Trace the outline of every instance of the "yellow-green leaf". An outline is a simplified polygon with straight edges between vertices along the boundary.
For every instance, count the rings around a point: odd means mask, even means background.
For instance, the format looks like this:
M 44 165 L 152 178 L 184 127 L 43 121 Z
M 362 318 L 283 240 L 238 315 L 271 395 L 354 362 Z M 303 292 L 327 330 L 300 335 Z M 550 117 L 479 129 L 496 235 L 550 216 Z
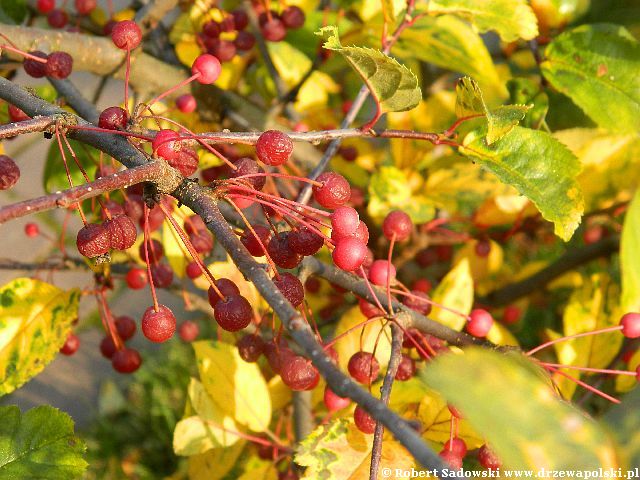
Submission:
M 318 34 L 322 36 L 328 34 L 328 39 L 324 44 L 324 48 L 341 53 L 350 65 L 361 77 L 380 106 L 382 112 L 395 111 L 405 111 L 416 107 L 421 99 L 421 92 L 417 78 L 408 68 L 402 65 L 396 60 L 380 51 L 364 47 L 346 47 L 342 46 L 339 39 L 337 26 L 328 26 L 320 29 Z
M 502 460 L 504 468 L 527 470 L 551 469 L 560 470 L 581 470 L 618 467 L 612 441 L 598 425 L 584 413 L 555 395 L 543 373 L 521 354 L 506 354 L 475 347 L 467 348 L 462 355 L 446 355 L 430 363 L 429 368 L 423 369 L 422 376 L 428 385 L 440 392 L 447 400 L 461 410 L 465 417 L 478 433 L 484 435 L 491 447 Z
M 635 195 L 628 209 L 626 214 L 622 232 L 620 248 L 620 263 L 622 288 L 621 305 L 622 313 L 633 312 L 640 312 L 640 198 L 640 190 L 638 190 Z
M 538 36 L 537 18 L 526 0 L 431 0 L 428 5 L 429 11 L 433 13 L 447 13 L 457 15 L 470 21 L 482 32 L 493 30 L 497 32 L 504 41 L 511 42 L 519 39 L 530 40 Z
M 202 384 L 217 407 L 232 418 L 238 423 L 247 427 L 253 431 L 262 432 L 267 429 L 271 419 L 271 403 L 267 384 L 258 366 L 254 363 L 248 363 L 242 360 L 235 346 L 230 344 L 212 341 L 199 341 L 193 343 Z
M 474 286 L 468 259 L 463 258 L 443 279 L 434 290 L 432 294 L 432 299 L 434 302 L 459 312 L 465 315 L 469 313 L 473 304 L 474 290 Z M 460 332 L 466 323 L 465 317 L 434 305 L 429 317 Z
M 225 477 L 235 466 L 245 446 L 245 441 L 238 441 L 232 446 L 225 448 L 214 448 L 204 453 L 192 456 L 189 459 L 188 470 L 189 480 L 219 480 Z
M 0 288 L 0 395 L 8 393 L 19 387 L 41 371 L 56 355 L 65 342 L 73 321 L 78 317 L 78 305 L 80 294 L 78 288 L 66 291 L 44 282 L 29 278 L 18 278 Z
M 614 406 L 605 414 L 604 419 L 618 440 L 619 450 L 623 469 L 635 471 L 631 469 L 640 465 L 640 388 L 625 396 L 620 404 Z M 627 478 L 633 478 L 631 474 L 627 474 Z
M 162 227 L 162 242 L 164 253 L 175 275 L 184 279 L 186 267 L 191 257 L 177 234 L 170 223 L 171 222 L 165 221 Z M 172 215 L 177 222 L 181 224 L 181 217 L 172 213 Z

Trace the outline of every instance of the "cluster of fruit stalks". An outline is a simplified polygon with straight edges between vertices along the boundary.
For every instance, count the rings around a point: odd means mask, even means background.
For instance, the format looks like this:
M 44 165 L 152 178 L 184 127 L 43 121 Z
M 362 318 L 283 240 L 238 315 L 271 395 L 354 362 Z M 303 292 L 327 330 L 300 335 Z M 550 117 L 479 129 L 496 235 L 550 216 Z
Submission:
M 71 127 L 125 135 L 141 151 L 150 143 L 153 158 L 161 157 L 187 178 L 198 170 L 198 154 L 185 140 L 195 141 L 222 160 L 224 168 L 213 168 L 202 176 L 212 182 L 215 196 L 230 203 L 246 226 L 236 231 L 251 256 L 265 258 L 274 283 L 287 300 L 312 324 L 328 355 L 337 363 L 337 355 L 332 345 L 342 337 L 375 321 L 394 321 L 392 301 L 399 297 L 405 306 L 427 316 L 434 305 L 466 318 L 466 332 L 483 339 L 494 323 L 491 313 L 483 309 L 475 309 L 468 315 L 435 303 L 429 297 L 430 282 L 418 280 L 410 290 L 397 279 L 392 259 L 395 244 L 409 240 L 415 225 L 404 211 L 391 211 L 383 221 L 382 232 L 389 242 L 387 259 L 375 259 L 367 245 L 370 233 L 356 210 L 348 205 L 352 190 L 344 176 L 328 171 L 314 180 L 287 173 L 294 143 L 285 133 L 273 130 L 262 133 L 255 144 L 257 160 L 241 156 L 230 146 L 211 147 L 187 128 L 167 118 L 154 115 L 151 106 L 193 80 L 207 85 L 217 80 L 222 66 L 214 55 L 202 54 L 193 63 L 191 77 L 131 113 L 116 105 L 102 111 L 97 127 Z M 146 270 L 134 265 L 125 276 L 130 289 L 150 287 L 153 303 L 142 315 L 141 330 L 151 342 L 165 342 L 174 335 L 178 324 L 171 309 L 158 303 L 156 289 L 170 287 L 174 275 L 170 265 L 162 263 L 163 245 L 150 236 L 167 219 L 191 258 L 185 272 L 191 280 L 204 275 L 209 284 L 208 296 L 218 327 L 230 332 L 239 332 L 253 323 L 254 333 L 243 335 L 237 342 L 239 354 L 246 362 L 255 362 L 264 354 L 272 370 L 294 391 L 311 390 L 319 383 L 319 373 L 309 360 L 295 353 L 275 323 L 254 318 L 253 308 L 232 280 L 213 277 L 202 258 L 213 249 L 213 239 L 201 217 L 184 215 L 182 227 L 171 214 L 174 206 L 168 196 L 157 202 L 144 194 L 141 184 L 123 190 L 124 205 L 109 199 L 100 200 L 102 223 L 89 223 L 79 203 L 75 205 L 84 224 L 76 236 L 77 250 L 86 257 L 108 262 L 110 249 L 124 251 L 132 247 L 137 239 L 137 221 L 145 236 L 138 253 L 146 264 Z M 327 246 L 337 267 L 362 277 L 376 303 L 360 299 L 358 306 L 367 320 L 327 342 L 319 334 L 313 313 L 304 301 L 305 287 L 294 274 L 278 271 L 295 269 L 305 256 L 313 255 Z M 112 279 L 97 279 L 96 298 L 107 335 L 99 347 L 118 372 L 131 373 L 141 366 L 140 353 L 124 344 L 136 333 L 136 321 L 127 316 L 113 317 L 104 294 Z M 417 362 L 427 361 L 450 350 L 444 341 L 412 328 L 404 331 L 403 350 L 395 380 L 404 381 L 414 377 Z M 65 78 L 72 72 L 72 57 L 64 52 L 23 52 L 9 44 L 0 47 L 24 55 L 24 70 L 33 77 Z M 355 380 L 370 388 L 381 372 L 374 352 L 358 351 L 348 361 L 348 372 Z M 619 330 L 628 338 L 640 338 L 640 313 L 626 313 L 617 326 L 553 340 L 528 351 L 528 356 L 560 341 Z M 457 434 L 459 413 L 452 405 L 450 438 L 439 455 L 453 467 L 459 468 L 468 448 Z M 127 66 L 130 52 L 139 45 L 142 37 L 139 27 L 131 20 L 112 24 L 111 38 L 117 47 L 127 51 Z M 274 179 L 311 184 L 314 199 L 321 209 L 280 196 Z M 636 372 L 582 367 L 539 362 L 546 370 L 563 375 L 595 393 L 616 403 L 615 398 L 559 370 L 568 368 L 597 373 L 640 376 L 640 366 Z M 128 127 L 147 118 L 173 123 L 179 131 L 164 129 L 151 137 L 130 133 Z M 11 188 L 19 180 L 20 169 L 12 159 L 5 155 L 0 156 L 0 190 Z M 54 131 L 71 188 L 73 183 L 64 145 L 68 149 L 87 182 L 91 181 L 77 158 L 62 128 Z M 366 434 L 374 433 L 376 421 L 358 405 L 353 413 L 356 427 Z M 327 387 L 324 394 L 325 407 L 332 413 L 350 406 L 350 399 L 340 397 Z M 193 341 L 199 334 L 198 324 L 187 320 L 180 325 L 179 334 L 184 341 Z M 486 445 L 477 452 L 482 466 L 498 469 L 500 462 Z M 250 222 L 242 211 L 253 204 L 261 207 L 267 226 Z M 176 107 L 187 114 L 196 110 L 196 99 L 189 94 L 177 98 Z M 79 348 L 79 340 L 72 332 L 60 352 L 69 356 Z M 9 113 L 13 122 L 28 119 L 25 113 L 10 104 Z M 476 254 L 484 258 L 489 254 L 490 242 L 477 243 Z M 386 289 L 386 306 L 374 293 L 373 285 Z M 26 225 L 26 234 L 34 238 L 40 234 L 36 223 Z M 116 172 L 116 167 L 101 164 L 97 176 Z M 305 283 L 308 291 L 317 291 L 319 284 L 312 277 Z M 513 307 L 509 313 L 511 323 L 520 315 Z M 277 229 L 275 221 L 287 223 L 289 230 Z M 261 165 L 276 167 L 277 172 L 267 171 Z M 278 447 L 266 442 L 276 456 Z M 129 87 L 125 81 L 125 106 Z M 264 191 L 267 181 L 272 194 Z M 249 438 L 265 445 L 264 439 Z M 226 179 L 216 179 L 224 171 Z

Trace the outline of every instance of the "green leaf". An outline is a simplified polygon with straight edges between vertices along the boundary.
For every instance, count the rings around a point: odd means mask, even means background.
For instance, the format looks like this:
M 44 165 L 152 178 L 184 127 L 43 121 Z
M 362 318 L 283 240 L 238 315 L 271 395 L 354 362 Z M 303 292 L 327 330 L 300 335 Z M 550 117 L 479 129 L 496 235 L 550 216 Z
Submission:
M 640 311 L 640 270 L 637 265 L 640 265 L 640 190 L 637 190 L 635 195 L 626 213 L 622 231 L 620 247 L 620 262 L 622 291 L 621 298 L 621 308 L 623 313 Z
M 519 39 L 530 40 L 538 36 L 537 18 L 526 0 L 430 0 L 428 7 L 430 13 L 448 13 L 457 15 L 470 21 L 482 32 L 492 30 L 496 31 L 505 42 L 512 42 Z
M 455 110 L 457 118 L 462 118 L 477 115 L 485 115 L 487 110 L 483 99 L 481 90 L 477 82 L 475 82 L 471 77 L 462 77 L 456 84 L 456 103 Z
M 46 160 L 43 177 L 43 185 L 46 192 L 51 193 L 69 188 L 69 183 L 60 151 L 57 142 L 53 139 Z M 97 166 L 97 160 L 99 156 L 99 152 L 91 147 L 77 141 L 69 139 L 69 142 L 79 161 L 86 171 L 90 179 L 94 179 Z M 85 179 L 80 171 L 76 166 L 74 160 L 63 141 L 66 158 L 74 185 L 85 184 Z
M 506 97 L 506 90 L 494 64 L 493 60 L 482 39 L 466 22 L 452 15 L 444 15 L 437 17 L 424 16 L 418 19 L 412 27 L 404 31 L 400 37 L 394 50 L 400 56 L 414 57 L 418 60 L 436 65 L 448 70 L 471 76 L 479 82 L 489 99 Z
M 524 104 L 532 106 L 521 123 L 521 125 L 529 128 L 538 129 L 544 120 L 549 109 L 549 98 L 538 83 L 528 78 L 514 78 L 507 81 L 507 86 L 510 96 L 510 103 L 515 104 Z
M 74 435 L 73 421 L 68 415 L 50 406 L 40 406 L 27 411 L 23 416 L 17 406 L 0 407 L 0 479 L 11 479 L 66 480 L 78 478 L 88 466 L 82 456 L 86 448 L 83 441 Z
M 56 355 L 66 340 L 72 323 L 78 316 L 78 305 L 80 294 L 78 288 L 66 291 L 41 281 L 28 278 L 18 278 L 0 288 L 0 395 L 8 393 L 19 387 L 41 371 Z
M 342 46 L 339 39 L 337 26 L 328 26 L 320 29 L 318 36 L 328 34 L 328 39 L 323 45 L 325 49 L 336 51 L 342 54 L 350 65 L 361 77 L 380 106 L 382 112 L 411 110 L 418 105 L 422 97 L 417 78 L 408 68 L 402 65 L 392 58 L 377 50 L 364 47 L 346 47 Z
M 434 205 L 423 195 L 413 193 L 409 187 L 409 180 L 405 172 L 393 166 L 385 166 L 378 169 L 372 176 L 369 185 L 370 200 L 367 208 L 370 216 L 381 220 L 391 209 L 403 209 L 415 223 L 424 223 L 432 219 L 435 213 Z
M 459 408 L 473 428 L 483 435 L 502 461 L 505 469 L 536 470 L 542 468 L 560 470 L 581 470 L 617 467 L 612 443 L 599 426 L 585 414 L 556 396 L 545 374 L 521 354 L 506 354 L 474 347 L 465 350 L 462 355 L 447 355 L 435 360 L 422 370 L 422 377 L 428 385 L 441 393 L 447 401 Z
M 640 45 L 626 29 L 620 26 L 608 24 L 582 25 L 555 38 L 545 50 L 546 61 L 541 64 L 542 72 L 551 85 L 567 96 L 600 126 L 620 133 L 640 131 L 640 54 Z
M 27 14 L 27 5 L 26 0 L 0 0 L 0 22 L 10 24 L 19 24 L 23 22 Z
M 515 126 L 507 135 L 488 147 L 484 138 L 486 133 L 485 129 L 476 130 L 467 135 L 460 150 L 464 154 L 477 161 L 500 178 L 503 182 L 513 186 L 523 195 L 532 200 L 544 218 L 554 223 L 556 235 L 567 241 L 579 225 L 584 208 L 582 192 L 576 178 L 581 168 L 577 158 L 562 144 L 547 133 Z

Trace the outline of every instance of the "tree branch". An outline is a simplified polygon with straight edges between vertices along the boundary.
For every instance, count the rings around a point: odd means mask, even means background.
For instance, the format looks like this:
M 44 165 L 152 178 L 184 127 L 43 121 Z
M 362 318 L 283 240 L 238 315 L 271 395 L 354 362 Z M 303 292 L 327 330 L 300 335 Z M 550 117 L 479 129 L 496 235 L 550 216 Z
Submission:
M 85 100 L 82 94 L 69 79 L 57 79 L 50 77 L 46 77 L 56 90 L 77 113 L 85 120 L 96 125 L 99 117 L 99 114 L 95 108 L 94 105 Z
M 0 139 L 15 137 L 26 133 L 41 132 L 46 130 L 55 124 L 55 122 L 61 117 L 54 115 L 49 115 L 47 116 L 39 116 L 35 118 L 23 121 L 13 123 L 9 123 L 4 125 L 0 125 Z

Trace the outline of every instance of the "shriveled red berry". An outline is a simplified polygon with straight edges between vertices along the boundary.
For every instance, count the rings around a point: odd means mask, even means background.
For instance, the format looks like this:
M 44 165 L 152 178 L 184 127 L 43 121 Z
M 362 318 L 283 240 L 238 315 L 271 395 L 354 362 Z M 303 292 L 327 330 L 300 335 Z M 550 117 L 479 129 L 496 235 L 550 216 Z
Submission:
M 116 329 L 118 333 L 122 340 L 127 340 L 133 337 L 137 329 L 135 320 L 127 315 L 116 317 L 115 322 Z
M 358 299 L 359 304 L 359 308 L 361 312 L 364 316 L 368 318 L 372 318 L 378 316 L 385 316 L 386 312 L 382 311 L 375 305 L 361 298 Z
M 105 222 L 104 225 L 109 233 L 110 239 L 110 247 L 117 250 L 126 250 L 131 247 L 135 243 L 137 236 L 137 231 L 134 223 L 127 215 L 119 215 L 113 217 Z
M 349 237 L 354 235 L 360 223 L 358 212 L 354 208 L 345 206 L 340 206 L 335 209 L 331 215 L 332 234 L 334 234 L 338 237 Z
M 223 296 L 240 295 L 240 291 L 235 282 L 226 278 L 219 278 L 214 281 L 215 286 L 220 292 Z M 215 291 L 213 287 L 209 287 L 208 292 L 208 299 L 211 306 L 215 308 L 216 305 L 221 299 L 217 292 Z
M 636 338 L 640 337 L 640 313 L 631 312 L 623 315 L 620 321 L 620 325 L 622 326 L 622 332 L 625 337 L 630 338 Z
M 359 240 L 352 237 L 348 237 L 338 241 L 332 253 L 332 258 L 336 266 L 341 269 L 347 271 L 353 271 L 359 268 L 363 263 L 368 252 L 367 246 Z
M 25 58 L 23 63 L 23 67 L 26 73 L 30 76 L 34 78 L 41 78 L 46 76 L 46 63 L 41 62 L 34 60 L 30 58 Z M 47 55 L 41 51 L 33 51 L 28 53 L 33 56 L 44 59 L 47 59 Z
M 287 162 L 291 156 L 293 149 L 293 142 L 287 134 L 277 130 L 269 130 L 262 133 L 259 137 L 255 146 L 257 155 L 259 160 L 268 165 L 275 166 L 281 165 Z
M 274 263 L 278 266 L 285 269 L 291 269 L 296 267 L 302 259 L 302 256 L 292 250 L 288 241 L 289 232 L 281 232 L 271 238 L 267 246 L 267 250 Z
M 466 331 L 470 334 L 480 338 L 486 337 L 493 325 L 494 320 L 490 313 L 482 309 L 475 309 L 470 313 L 469 320 L 466 325 Z
M 234 163 L 235 169 L 230 174 L 230 178 L 238 178 L 247 175 L 253 175 L 257 174 L 260 176 L 253 176 L 241 179 L 257 190 L 262 190 L 266 182 L 266 178 L 264 170 L 257 162 L 252 159 L 244 157 L 238 160 Z
M 0 190 L 6 190 L 12 188 L 18 181 L 20 177 L 20 170 L 18 166 L 13 159 L 8 156 L 4 155 L 0 155 Z
M 295 355 L 293 351 L 288 347 L 286 341 L 281 338 L 277 343 L 273 340 L 265 344 L 264 349 L 264 353 L 271 368 L 274 372 L 279 373 L 281 368 L 281 365 L 287 361 L 290 357 Z
M 45 67 L 45 74 L 49 77 L 60 79 L 64 79 L 68 77 L 72 71 L 73 65 L 73 59 L 69 53 L 57 51 L 48 55 Z
M 161 129 L 156 135 L 152 141 L 152 149 L 155 154 L 167 160 L 173 160 L 177 158 L 177 151 L 181 148 L 180 144 L 177 140 L 180 136 L 179 132 L 169 129 Z
M 403 242 L 410 238 L 413 228 L 413 223 L 410 217 L 404 212 L 400 210 L 395 210 L 388 213 L 383 222 L 382 229 L 385 236 L 388 240 L 390 240 L 395 237 L 395 241 Z
M 252 33 L 244 31 L 239 31 L 235 39 L 234 38 L 234 43 L 237 49 L 241 51 L 247 51 L 252 49 L 255 45 L 256 41 L 255 37 Z
M 49 25 L 53 28 L 62 28 L 66 25 L 68 21 L 68 17 L 67 13 L 63 10 L 59 9 L 53 9 L 48 13 L 47 17 L 47 21 Z
M 60 349 L 60 353 L 69 356 L 74 354 L 78 349 L 80 345 L 80 341 L 78 337 L 74 333 L 70 332 L 68 335 L 66 340 L 64 344 Z
M 187 342 L 192 342 L 198 338 L 199 334 L 199 327 L 197 323 L 190 320 L 186 320 L 179 325 L 178 332 L 180 337 L 182 341 Z
M 273 282 L 286 299 L 295 307 L 301 304 L 304 299 L 304 287 L 297 277 L 287 272 L 281 273 L 277 277 L 273 279 Z
M 212 44 L 208 51 L 214 56 L 222 63 L 227 62 L 233 59 L 236 55 L 237 51 L 235 43 L 227 40 L 220 39 L 216 39 Z
M 235 29 L 240 31 L 245 29 L 249 23 L 249 18 L 247 14 L 244 10 L 239 8 L 232 11 L 231 13 L 234 23 Z
M 236 344 L 240 356 L 244 361 L 252 363 L 257 361 L 264 351 L 265 344 L 261 337 L 257 335 L 249 334 L 243 336 Z
M 104 254 L 108 252 L 110 248 L 110 235 L 108 230 L 101 224 L 88 224 L 79 230 L 77 235 L 76 244 L 79 252 L 84 256 L 90 258 L 96 257 Z
M 25 233 L 27 237 L 33 238 L 38 236 L 40 232 L 38 225 L 34 223 L 27 223 L 25 226 Z
M 116 347 L 110 335 L 106 335 L 102 340 L 99 347 L 102 355 L 106 358 L 111 359 L 116 351 Z
M 79 15 L 88 15 L 96 8 L 97 4 L 97 0 L 75 0 L 75 6 L 76 10 Z
M 197 104 L 196 100 L 194 96 L 190 94 L 184 94 L 175 99 L 176 106 L 180 112 L 185 113 L 191 113 L 196 110 Z
M 314 255 L 316 253 L 321 249 L 324 244 L 324 238 L 319 234 L 308 227 L 303 225 L 297 229 L 290 232 L 288 236 L 289 245 L 294 252 L 304 256 Z
M 126 129 L 128 118 L 127 112 L 123 108 L 116 106 L 108 107 L 101 112 L 98 120 L 98 124 L 100 128 L 112 130 L 122 130 Z
M 176 319 L 171 309 L 163 305 L 158 305 L 158 310 L 153 306 L 149 307 L 143 314 L 141 325 L 144 336 L 152 342 L 160 343 L 169 340 L 175 332 L 176 328 Z
M 146 269 L 136 267 L 132 267 L 127 273 L 125 278 L 128 286 L 134 290 L 138 290 L 143 288 L 147 285 L 148 281 L 148 275 Z
M 241 241 L 250 254 L 255 257 L 261 257 L 265 255 L 265 252 L 262 245 L 264 245 L 264 248 L 266 248 L 271 237 L 271 230 L 268 228 L 261 225 L 252 226 L 255 234 L 248 228 L 246 228 L 240 238 Z M 260 242 L 258 240 L 259 237 Z
M 190 148 L 184 146 L 175 153 L 174 158 L 166 160 L 172 167 L 177 169 L 184 177 L 188 177 L 194 174 L 198 168 L 199 160 L 197 152 Z
M 116 351 L 111 358 L 113 368 L 120 373 L 132 373 L 140 367 L 142 360 L 140 355 L 137 350 L 126 348 Z
M 365 384 L 372 383 L 378 376 L 380 369 L 379 363 L 372 353 L 368 352 L 357 352 L 349 359 L 348 366 L 348 371 L 353 378 L 360 383 Z
M 457 437 L 453 437 L 452 439 L 445 442 L 443 450 L 453 451 L 458 457 L 463 458 L 467 453 L 467 448 L 466 444 L 462 438 Z
M 373 284 L 381 286 L 385 286 L 388 282 L 392 285 L 395 281 L 396 273 L 396 269 L 394 265 L 389 263 L 387 260 L 375 260 L 372 264 L 369 269 L 369 279 Z
M 202 54 L 196 58 L 192 65 L 192 74 L 199 76 L 195 79 L 202 84 L 213 84 L 218 78 L 221 72 L 221 65 L 219 59 L 212 55 L 208 54 Z
M 413 290 L 409 292 L 413 297 L 406 296 L 402 299 L 402 303 L 409 308 L 423 315 L 427 315 L 431 312 L 432 308 L 432 304 L 428 295 L 421 291 Z
M 293 5 L 288 7 L 281 13 L 281 18 L 286 28 L 291 29 L 297 29 L 303 26 L 305 21 L 305 15 L 302 9 L 297 6 Z
M 220 24 L 213 20 L 211 20 L 204 23 L 202 28 L 202 32 L 206 37 L 213 38 L 219 38 L 221 31 Z
M 495 453 L 485 443 L 478 451 L 478 459 L 481 465 L 485 468 L 491 470 L 496 470 L 501 467 L 502 463 Z
M 191 279 L 195 279 L 201 276 L 203 273 L 198 263 L 194 261 L 191 261 L 186 267 L 185 272 L 187 276 Z
M 412 358 L 407 355 L 403 354 L 394 379 L 401 381 L 406 381 L 410 379 L 414 376 L 416 368 L 415 362 Z
M 293 390 L 297 391 L 312 390 L 318 384 L 320 376 L 317 370 L 307 358 L 295 355 L 288 359 L 281 367 L 280 374 L 284 383 Z
M 278 42 L 282 40 L 286 37 L 286 28 L 284 24 L 281 19 L 272 16 L 271 20 L 267 20 L 260 28 L 262 34 L 265 40 L 273 42 Z
M 172 268 L 167 264 L 162 263 L 158 263 L 151 266 L 151 277 L 153 281 L 154 286 L 161 288 L 169 288 L 173 281 L 174 274 Z
M 317 181 L 323 185 L 319 186 L 315 184 L 312 190 L 314 198 L 322 207 L 329 209 L 334 209 L 342 205 L 346 204 L 350 197 L 351 191 L 349 184 L 345 178 L 334 172 L 325 172 L 318 177 Z
M 439 453 L 440 458 L 452 469 L 457 470 L 461 469 L 463 464 L 462 458 L 454 452 L 449 450 L 444 450 Z
M 366 434 L 373 434 L 375 430 L 376 422 L 362 407 L 358 405 L 354 411 L 354 421 L 357 428 L 362 432 Z
M 335 412 L 344 408 L 348 407 L 351 403 L 350 398 L 346 398 L 338 396 L 328 385 L 325 387 L 323 399 L 326 407 L 329 412 Z
M 238 295 L 228 295 L 224 299 L 217 302 L 214 308 L 214 317 L 220 327 L 227 331 L 233 332 L 241 330 L 247 327 L 253 318 L 253 312 L 251 306 L 244 296 Z
M 156 263 L 162 258 L 164 254 L 164 250 L 162 245 L 159 241 L 155 239 L 151 239 L 148 243 L 147 250 L 150 263 Z M 142 260 L 145 261 L 145 244 L 143 241 L 139 248 L 139 255 Z
M 52 11 L 55 7 L 55 0 L 37 0 L 36 5 L 37 10 L 41 13 L 46 14 Z
M 125 20 L 119 22 L 113 26 L 111 33 L 111 37 L 114 44 L 117 48 L 124 50 L 132 50 L 138 47 L 142 39 L 142 33 L 140 28 L 133 20 Z

